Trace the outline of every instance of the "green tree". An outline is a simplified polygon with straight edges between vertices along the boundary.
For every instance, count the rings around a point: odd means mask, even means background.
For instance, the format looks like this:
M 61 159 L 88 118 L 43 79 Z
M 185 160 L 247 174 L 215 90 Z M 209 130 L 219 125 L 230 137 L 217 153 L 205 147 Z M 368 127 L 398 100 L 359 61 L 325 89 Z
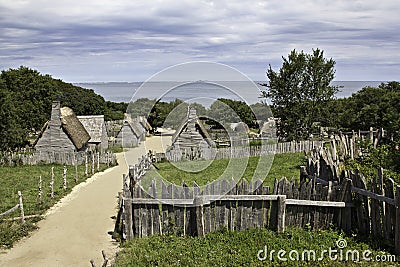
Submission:
M 14 104 L 12 97 L 12 93 L 7 90 L 4 82 L 0 77 L 0 141 L 0 146 L 1 150 L 10 150 L 16 147 L 23 145 L 27 137 L 25 132 L 23 130 L 18 124 L 19 120 L 17 116 L 18 113 Z
M 231 123 L 243 122 L 250 127 L 255 127 L 256 123 L 255 122 L 256 118 L 251 108 L 245 102 L 229 99 L 220 98 L 213 102 L 214 103 L 210 106 L 209 113 L 210 117 L 217 121 L 223 125 Z
M 50 117 L 52 100 L 60 100 L 62 106 L 68 106 L 73 109 L 77 115 L 95 115 L 106 114 L 106 119 L 123 117 L 123 105 L 118 106 L 110 104 L 108 105 L 102 96 L 98 95 L 92 90 L 75 86 L 57 79 L 53 79 L 50 75 L 42 75 L 38 71 L 22 66 L 16 69 L 3 70 L 0 75 L 1 84 L 0 93 L 0 118 L 1 122 L 0 135 L 2 140 L 0 142 L 0 150 L 6 149 L 10 149 L 24 146 L 35 138 L 35 133 L 41 129 L 43 125 Z
M 262 92 L 262 97 L 270 98 L 272 102 L 274 110 L 274 116 L 279 117 L 278 127 L 278 134 L 281 139 L 292 140 L 299 140 L 309 137 L 314 122 L 320 122 L 322 126 L 328 126 L 331 122 L 331 117 L 327 107 L 327 103 L 332 100 L 338 91 L 338 87 L 330 85 L 335 76 L 335 61 L 332 59 L 325 59 L 323 50 L 315 49 L 311 54 L 307 54 L 302 51 L 299 53 L 295 50 L 291 51 L 287 58 L 282 57 L 283 63 L 279 71 L 274 71 L 270 65 L 267 71 L 267 75 L 269 83 L 266 90 Z
M 388 131 L 390 136 L 397 136 L 400 128 L 400 107 L 398 103 L 400 102 L 400 83 L 397 82 L 381 83 L 377 88 L 373 87 L 365 87 L 351 96 L 345 99 L 339 99 L 335 101 L 335 109 L 337 120 L 337 127 L 348 130 L 367 130 L 371 127 L 378 128 L 383 128 Z
M 270 108 L 266 103 L 259 102 L 251 105 L 250 106 L 250 107 L 254 114 L 257 120 L 265 121 L 269 119 L 267 118 L 274 117 Z

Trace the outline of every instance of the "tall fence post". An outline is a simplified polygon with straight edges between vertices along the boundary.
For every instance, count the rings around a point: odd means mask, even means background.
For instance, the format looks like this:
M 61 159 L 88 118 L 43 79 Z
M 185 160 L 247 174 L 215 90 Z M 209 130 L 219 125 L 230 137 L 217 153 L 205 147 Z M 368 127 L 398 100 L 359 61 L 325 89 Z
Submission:
M 279 233 L 283 233 L 285 230 L 285 224 L 286 206 L 286 196 L 284 195 L 278 197 L 277 206 L 278 215 L 277 218 L 277 232 Z
M 43 204 L 42 195 L 42 178 L 40 175 L 39 179 L 38 190 L 38 203 L 39 205 Z
M 76 157 L 74 155 L 74 163 L 75 171 L 74 178 L 76 185 L 78 182 L 78 166 Z
M 204 209 L 201 196 L 199 196 L 194 199 L 194 203 L 196 210 L 196 221 L 197 233 L 200 237 L 205 235 L 205 229 L 204 224 L 205 226 L 204 219 Z
M 133 222 L 132 209 L 131 195 L 130 193 L 129 186 L 126 181 L 128 177 L 124 174 L 123 173 L 123 178 L 124 182 L 123 186 L 124 194 L 124 200 L 123 198 L 124 204 L 124 217 L 126 236 L 126 240 L 129 240 L 133 238 L 133 228 L 132 220 Z
M 95 157 L 93 152 L 92 155 L 92 176 L 95 172 Z
M 97 170 L 99 173 L 100 169 L 100 152 L 97 152 Z
M 400 255 L 400 187 L 398 184 L 396 187 L 395 204 L 396 210 L 395 229 L 395 253 L 398 255 Z
M 21 191 L 18 191 L 19 203 L 19 205 L 21 213 L 21 220 L 22 224 L 25 224 L 25 220 L 24 211 L 23 202 L 22 195 Z
M 63 189 L 66 190 L 67 188 L 67 180 L 66 178 L 67 170 L 66 166 L 64 166 L 63 171 Z
M 53 200 L 54 196 L 54 167 L 52 167 L 51 170 L 51 174 L 50 189 L 50 196 Z
M 88 157 L 86 153 L 85 158 L 85 175 L 87 178 L 88 174 Z

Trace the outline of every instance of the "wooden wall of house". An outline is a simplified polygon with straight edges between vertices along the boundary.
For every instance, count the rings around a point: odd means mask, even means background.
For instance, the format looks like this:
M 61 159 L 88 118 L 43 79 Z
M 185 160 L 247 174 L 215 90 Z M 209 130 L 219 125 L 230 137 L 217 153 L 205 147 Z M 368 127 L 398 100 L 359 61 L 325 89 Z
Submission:
M 41 138 L 40 138 L 35 146 L 36 151 L 41 152 L 50 152 L 54 151 L 59 152 L 72 152 L 76 150 L 75 146 L 70 139 L 61 126 L 61 124 L 59 125 L 49 123 L 47 127 L 43 133 Z
M 125 124 L 124 124 L 115 139 L 115 145 L 121 146 L 125 148 L 134 147 L 138 145 L 139 143 L 139 141 L 135 134 L 133 132 L 129 125 Z
M 52 103 L 52 107 L 51 118 L 43 133 L 41 137 L 37 142 L 35 146 L 36 151 L 41 152 L 72 152 L 76 150 L 75 146 L 62 127 L 61 121 L 61 117 L 60 102 L 56 101 Z
M 106 126 L 104 123 L 102 126 L 101 143 L 101 147 L 100 147 L 102 151 L 106 151 L 104 150 L 108 149 L 108 137 L 107 133 Z

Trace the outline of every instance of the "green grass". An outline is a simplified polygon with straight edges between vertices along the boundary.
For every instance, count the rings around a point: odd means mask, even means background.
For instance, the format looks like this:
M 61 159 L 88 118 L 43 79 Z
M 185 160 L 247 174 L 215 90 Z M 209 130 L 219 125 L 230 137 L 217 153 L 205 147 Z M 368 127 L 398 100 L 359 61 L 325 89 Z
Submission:
M 374 259 L 376 255 L 388 255 L 389 253 L 375 249 L 366 243 L 358 241 L 352 237 L 346 236 L 333 230 L 307 230 L 299 228 L 287 228 L 285 232 L 279 234 L 273 231 L 265 229 L 252 229 L 244 231 L 219 231 L 208 234 L 204 237 L 193 237 L 168 235 L 134 239 L 123 244 L 124 249 L 118 254 L 116 267 L 137 266 L 339 266 L 381 266 L 377 263 L 364 261 L 356 263 L 351 260 L 347 262 L 343 261 L 331 261 L 326 253 L 321 261 L 317 260 L 321 255 L 322 250 L 337 249 L 336 241 L 343 238 L 347 241 L 347 247 L 343 249 L 344 260 L 347 250 L 359 250 L 361 257 L 363 251 L 368 250 L 372 252 L 370 257 Z M 301 260 L 301 253 L 305 250 L 314 250 L 316 254 L 316 260 L 307 261 L 291 261 L 288 255 L 291 250 L 298 250 Z M 260 261 L 257 256 L 259 250 L 263 250 L 266 246 L 268 251 L 266 260 Z M 289 261 L 278 260 L 277 253 L 281 249 L 287 252 L 285 256 Z M 275 250 L 272 262 L 269 258 L 269 253 Z
M 114 153 L 120 153 L 124 151 L 125 150 L 121 147 L 123 146 L 111 146 L 113 147 L 109 147 L 107 150 Z
M 4 166 L 0 167 L 0 213 L 6 211 L 15 206 L 18 202 L 18 197 L 17 192 L 22 191 L 24 210 L 25 215 L 44 214 L 46 210 L 53 206 L 56 202 L 69 193 L 76 184 L 74 180 L 75 168 L 72 166 L 67 166 L 67 190 L 62 189 L 63 179 L 63 165 L 50 165 L 22 166 L 8 167 Z M 0 218 L 0 247 L 8 248 L 13 246 L 16 241 L 29 234 L 29 232 L 36 229 L 35 223 L 40 220 L 40 217 L 26 219 L 26 224 L 22 225 L 20 220 L 10 221 L 6 219 L 20 216 L 20 209 L 9 215 Z M 50 199 L 50 194 L 51 168 L 54 167 L 55 182 L 54 185 L 54 199 Z M 78 166 L 78 183 L 85 181 L 88 178 L 84 176 L 85 166 Z M 42 204 L 38 204 L 38 192 L 39 176 L 42 176 Z M 101 165 L 101 170 L 105 169 L 107 165 Z M 89 164 L 89 172 L 92 171 Z
M 200 185 L 204 185 L 220 177 L 228 166 L 229 159 L 219 159 L 221 160 L 207 161 L 189 161 L 178 163 L 162 162 L 155 165 L 160 169 L 156 171 L 166 180 L 180 185 L 182 181 L 191 185 L 194 181 Z M 288 153 L 286 154 L 279 154 L 275 155 L 272 165 L 268 173 L 268 164 L 264 164 L 265 162 L 261 162 L 257 173 L 257 177 L 264 180 L 264 185 L 273 186 L 275 177 L 279 179 L 283 177 L 299 179 L 299 174 L 300 166 L 306 164 L 304 153 Z M 238 166 L 243 165 L 245 168 L 242 178 L 248 180 L 252 179 L 259 162 L 260 157 L 250 157 L 246 165 L 245 159 L 234 159 L 232 166 Z M 243 171 L 238 167 L 238 169 L 234 169 L 231 173 L 229 172 L 223 176 L 229 178 L 233 175 L 234 176 Z M 184 170 L 198 170 L 207 165 L 209 166 L 203 170 L 194 172 L 189 172 Z M 145 175 L 154 176 L 154 170 Z M 265 158 L 266 161 L 271 158 Z

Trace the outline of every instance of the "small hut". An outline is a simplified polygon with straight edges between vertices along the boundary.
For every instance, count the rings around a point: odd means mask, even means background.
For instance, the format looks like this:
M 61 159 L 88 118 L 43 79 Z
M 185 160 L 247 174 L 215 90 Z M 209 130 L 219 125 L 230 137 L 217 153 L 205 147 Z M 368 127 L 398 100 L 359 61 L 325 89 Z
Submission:
M 180 153 L 191 153 L 195 150 L 201 151 L 203 152 L 212 148 L 216 146 L 215 145 L 206 129 L 198 117 L 195 108 L 189 106 L 188 111 L 186 118 L 178 128 L 175 133 L 172 137 L 172 144 L 168 151 L 168 152 L 173 153 L 175 152 Z
M 77 116 L 77 117 L 84 127 L 89 134 L 90 136 L 90 140 L 88 141 L 89 149 L 92 150 L 105 151 L 108 147 L 108 139 L 107 132 L 104 119 L 104 115 L 88 115 L 84 116 Z
M 60 108 L 60 101 L 53 101 L 52 106 L 51 117 L 50 121 L 46 122 L 34 144 L 35 150 L 39 152 L 62 153 L 78 152 L 87 150 L 87 144 L 90 138 L 89 134 L 84 127 L 71 108 L 66 107 Z
M 123 122 L 123 124 L 120 130 L 117 134 L 115 138 L 115 144 L 126 148 L 138 146 L 141 141 L 145 141 L 146 139 L 146 132 L 147 132 L 145 128 L 140 122 L 138 118 L 134 119 L 131 118 L 130 114 L 125 114 L 125 118 Z

